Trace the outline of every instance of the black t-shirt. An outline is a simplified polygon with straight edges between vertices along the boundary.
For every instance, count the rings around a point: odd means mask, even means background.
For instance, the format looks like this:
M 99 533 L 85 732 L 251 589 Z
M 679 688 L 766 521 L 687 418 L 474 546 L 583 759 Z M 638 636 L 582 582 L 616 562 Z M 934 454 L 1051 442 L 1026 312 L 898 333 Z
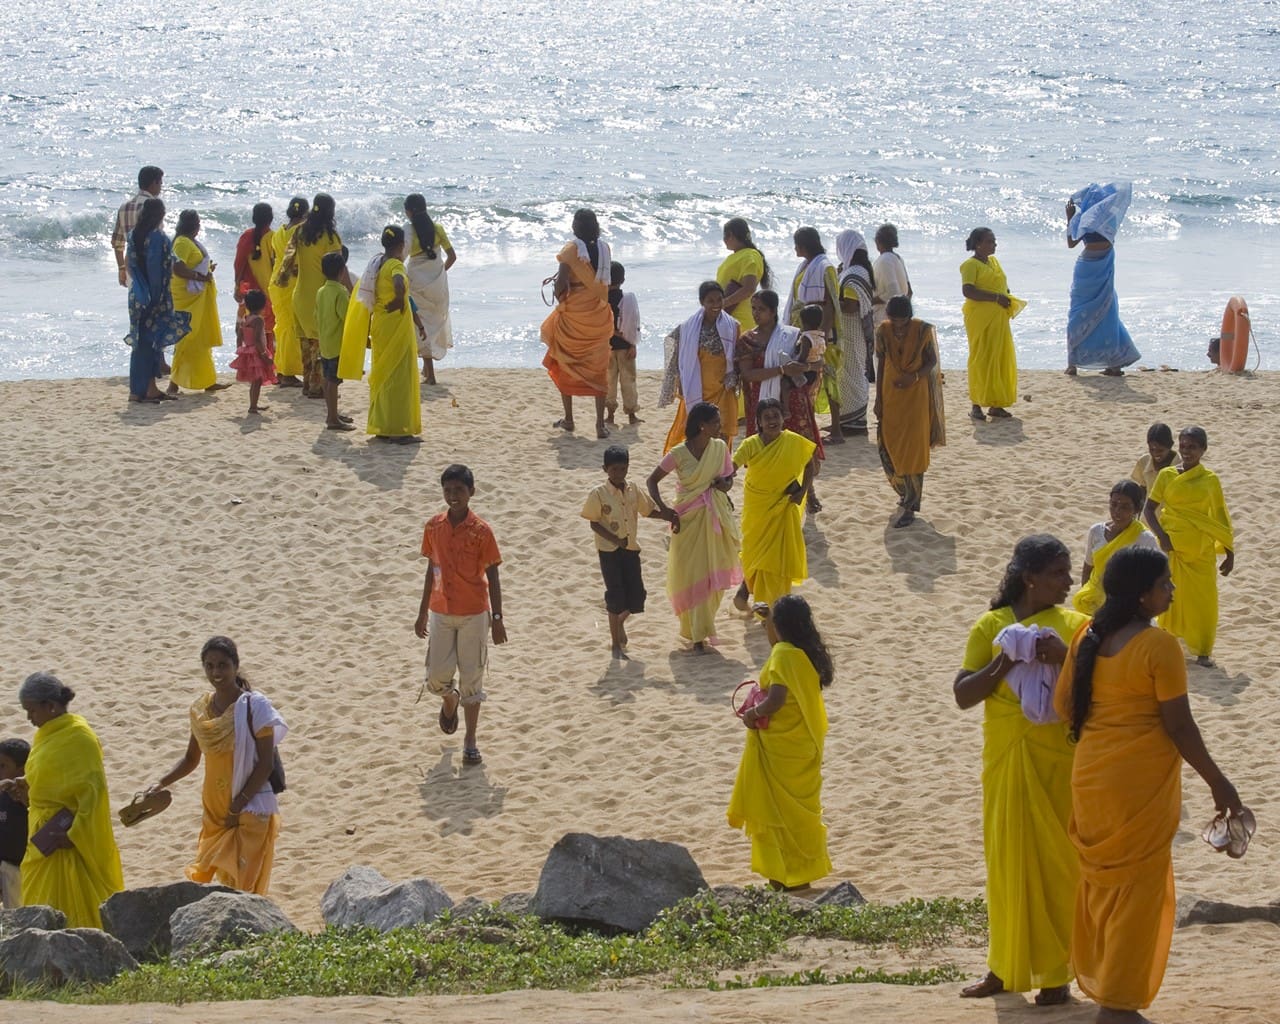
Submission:
M 24 857 L 28 841 L 28 809 L 6 793 L 0 793 L 0 859 L 15 865 L 20 865 Z

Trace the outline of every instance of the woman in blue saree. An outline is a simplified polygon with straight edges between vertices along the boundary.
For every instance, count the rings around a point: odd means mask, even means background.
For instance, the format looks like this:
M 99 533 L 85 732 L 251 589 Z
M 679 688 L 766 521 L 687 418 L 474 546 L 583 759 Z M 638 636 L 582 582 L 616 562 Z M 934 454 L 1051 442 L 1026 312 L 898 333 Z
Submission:
M 1066 207 L 1068 247 L 1073 248 L 1083 242 L 1084 248 L 1075 266 L 1070 294 L 1067 335 L 1068 343 L 1068 375 L 1075 375 L 1079 367 L 1102 367 L 1106 376 L 1121 376 L 1123 367 L 1138 361 L 1140 356 L 1120 318 L 1114 282 L 1115 272 L 1114 240 L 1131 200 L 1132 186 L 1128 183 L 1091 185 L 1072 196 Z
M 157 388 L 156 380 L 162 369 L 164 348 L 173 345 L 190 330 L 190 314 L 175 311 L 170 288 L 172 246 L 168 238 L 161 229 L 166 208 L 159 198 L 150 198 L 143 204 L 136 226 L 129 236 L 126 256 L 130 279 L 129 304 L 130 330 L 126 340 L 133 347 L 130 362 L 130 402 L 156 404 L 166 398 Z

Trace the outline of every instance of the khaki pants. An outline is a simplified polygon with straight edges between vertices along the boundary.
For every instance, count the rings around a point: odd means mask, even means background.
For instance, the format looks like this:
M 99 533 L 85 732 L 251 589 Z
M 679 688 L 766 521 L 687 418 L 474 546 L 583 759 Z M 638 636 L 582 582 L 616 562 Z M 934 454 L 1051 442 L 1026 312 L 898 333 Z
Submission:
M 488 611 L 472 615 L 450 615 L 430 611 L 428 619 L 428 647 L 426 657 L 426 680 L 428 691 L 439 697 L 451 691 L 458 693 L 462 705 L 481 703 L 485 698 L 483 685 L 487 669 L 487 650 L 491 619 Z
M 621 385 L 623 411 L 629 415 L 638 413 L 638 398 L 636 384 L 636 361 L 633 348 L 626 350 L 611 350 L 608 368 L 606 409 L 612 415 L 618 407 L 618 390 Z

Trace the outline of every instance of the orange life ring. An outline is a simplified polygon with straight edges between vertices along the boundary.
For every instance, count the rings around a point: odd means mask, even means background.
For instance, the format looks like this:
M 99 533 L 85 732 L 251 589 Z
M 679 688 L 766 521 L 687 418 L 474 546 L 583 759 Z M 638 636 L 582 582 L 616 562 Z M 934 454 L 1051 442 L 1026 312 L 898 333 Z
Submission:
M 1226 372 L 1239 372 L 1244 369 L 1248 353 L 1250 337 L 1250 320 L 1247 304 L 1241 296 L 1233 296 L 1228 302 L 1222 318 L 1220 338 L 1220 355 L 1219 370 Z

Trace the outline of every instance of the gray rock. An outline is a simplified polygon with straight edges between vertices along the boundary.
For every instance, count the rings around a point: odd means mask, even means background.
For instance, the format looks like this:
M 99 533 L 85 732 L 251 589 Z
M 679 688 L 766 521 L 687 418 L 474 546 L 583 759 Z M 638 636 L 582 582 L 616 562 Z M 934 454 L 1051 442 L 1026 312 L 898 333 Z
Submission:
M 8 909 L 0 909 L 0 936 L 8 936 L 20 931 L 34 928 L 49 931 L 65 929 L 66 925 L 65 913 L 48 906 L 34 905 Z
M 452 919 L 460 921 L 484 913 L 489 909 L 489 905 L 479 897 L 469 896 L 452 907 L 450 911 Z
M 439 885 L 427 879 L 415 879 L 393 884 L 372 867 L 354 865 L 329 886 L 321 900 L 322 917 L 327 925 L 340 928 L 369 927 L 384 932 L 399 928 L 415 927 L 431 921 L 453 906 L 453 901 Z
M 532 913 L 531 906 L 534 894 L 525 892 L 518 892 L 505 895 L 496 903 L 495 908 L 498 912 L 515 916 L 524 916 Z
M 838 906 L 845 907 L 865 905 L 867 901 L 852 883 L 844 881 L 819 896 L 812 902 L 818 906 Z
M 138 965 L 120 941 L 100 930 L 82 928 L 59 930 L 29 928 L 0 941 L 0 982 L 7 990 L 15 983 L 40 984 L 60 986 L 70 983 L 105 984 L 124 971 L 137 969 Z
M 539 917 L 609 930 L 637 932 L 647 927 L 662 910 L 708 887 L 707 883 L 686 848 L 676 844 L 619 837 L 600 837 L 572 832 L 556 843 L 544 864 L 530 910 Z
M 235 893 L 236 890 L 220 885 L 204 885 L 189 880 L 170 884 L 123 891 L 113 894 L 102 904 L 100 909 L 104 930 L 120 940 L 134 958 L 141 962 L 154 962 L 166 958 L 171 950 L 170 919 L 177 909 L 199 901 L 215 893 Z
M 1246 906 L 1211 900 L 1192 895 L 1178 897 L 1175 915 L 1175 924 L 1178 928 L 1199 924 L 1231 924 L 1249 921 L 1261 921 L 1280 924 L 1280 900 L 1264 905 Z
M 194 903 L 178 908 L 170 918 L 171 952 L 175 958 L 188 958 L 261 935 L 284 931 L 293 932 L 297 930 L 278 908 L 262 896 L 239 892 L 212 894 Z

